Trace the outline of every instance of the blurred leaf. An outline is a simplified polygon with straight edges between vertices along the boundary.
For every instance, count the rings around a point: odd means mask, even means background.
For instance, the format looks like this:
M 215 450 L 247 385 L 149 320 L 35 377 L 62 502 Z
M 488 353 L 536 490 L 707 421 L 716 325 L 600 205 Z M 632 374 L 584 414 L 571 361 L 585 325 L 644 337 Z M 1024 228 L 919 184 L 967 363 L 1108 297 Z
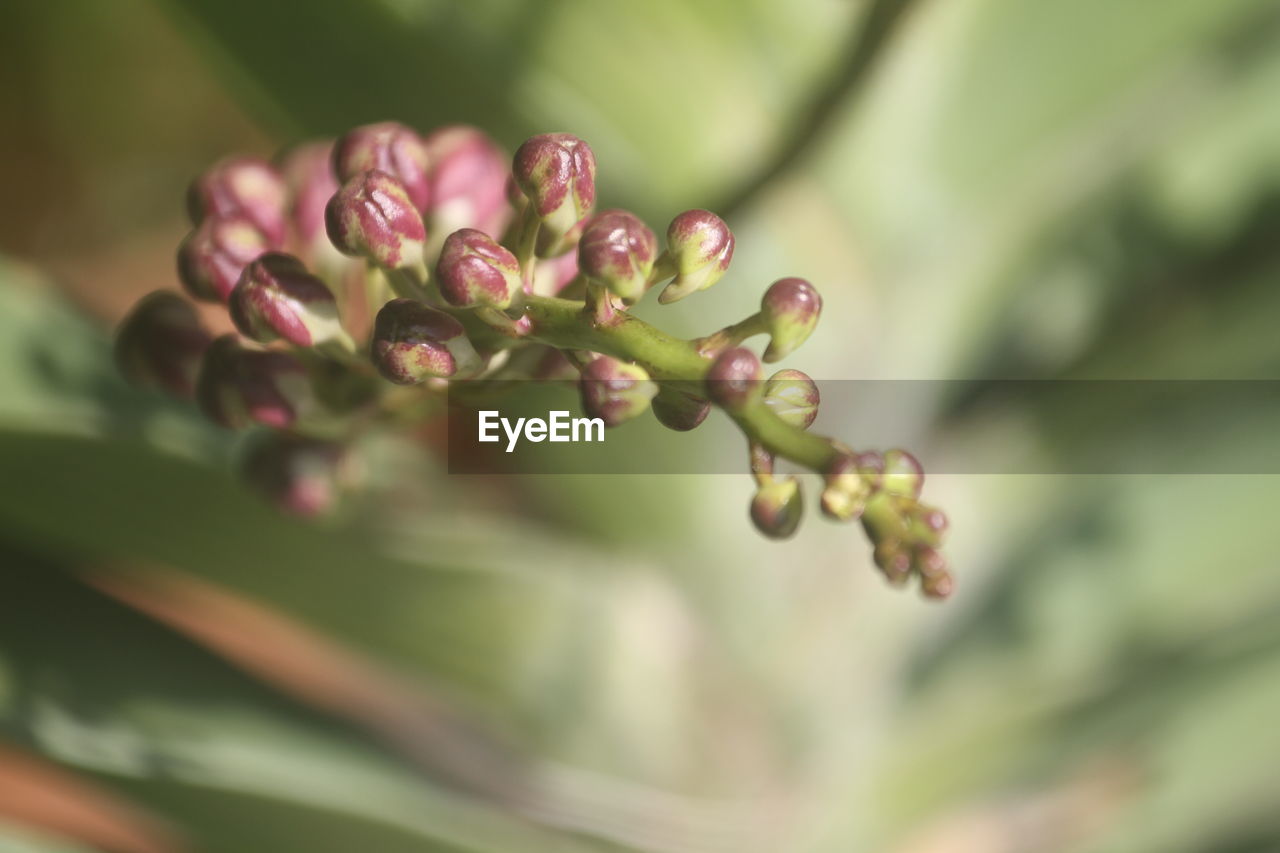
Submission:
M 290 848 L 320 850 L 577 850 L 565 837 L 554 840 L 475 801 L 450 795 L 373 746 L 362 736 L 266 689 L 190 643 L 60 575 L 50 567 L 9 552 L 0 603 L 0 654 L 9 680 L 0 712 L 5 732 L 61 762 L 94 773 L 183 826 L 208 850 L 240 850 L 272 840 Z M 79 629 L 95 637 L 89 644 L 60 628 L 58 613 L 75 613 Z
M 105 790 L 32 755 L 0 742 L 0 821 L 7 819 L 48 836 L 123 853 L 174 853 L 185 848 L 170 830 L 134 804 L 112 795 Z M 0 833 L 0 849 L 3 849 L 3 837 Z
M 680 208 L 725 194 L 734 180 L 770 154 L 835 62 L 857 15 L 854 5 L 808 0 L 782 6 L 765 0 L 719 0 L 694 4 L 671 0 L 638 4 L 609 0 L 488 0 L 460 3 L 443 0 L 373 0 L 354 5 L 344 0 L 320 0 L 305 5 L 240 1 L 165 0 L 230 80 L 284 135 L 336 133 L 356 123 L 394 118 L 425 128 L 458 121 L 477 124 L 511 147 L 532 133 L 565 130 L 580 134 L 596 148 L 606 195 L 642 212 L 670 216 Z

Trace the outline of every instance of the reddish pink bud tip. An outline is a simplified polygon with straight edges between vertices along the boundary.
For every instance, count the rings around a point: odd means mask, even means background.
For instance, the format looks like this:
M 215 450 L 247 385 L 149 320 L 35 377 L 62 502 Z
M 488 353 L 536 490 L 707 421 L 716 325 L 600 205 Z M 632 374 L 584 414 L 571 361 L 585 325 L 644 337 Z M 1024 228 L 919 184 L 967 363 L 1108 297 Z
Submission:
M 709 399 L 731 412 L 741 411 L 760 391 L 762 372 L 760 362 L 757 356 L 747 348 L 739 347 L 722 352 L 712 364 L 707 374 L 706 383 Z
M 429 161 L 426 147 L 421 137 L 412 128 L 397 122 L 383 122 L 356 127 L 338 139 L 333 152 L 333 169 L 339 180 L 345 182 L 364 172 L 376 170 L 389 174 L 400 182 L 413 206 L 420 212 L 426 209 L 430 200 L 430 187 L 428 175 Z
M 251 157 L 235 157 L 221 161 L 193 181 L 188 191 L 188 209 L 192 222 L 197 225 L 212 217 L 241 217 L 253 223 L 273 248 L 283 246 L 287 232 L 287 189 L 281 176 L 271 164 L 261 158 Z
M 213 302 L 226 302 L 245 267 L 263 253 L 270 250 L 270 243 L 252 222 L 242 216 L 205 218 L 183 241 L 178 250 L 177 261 L 178 276 L 183 286 L 194 299 Z
M 490 236 L 476 229 L 462 229 L 450 235 L 445 241 L 437 266 L 437 277 L 441 293 L 450 304 L 460 307 L 487 307 L 505 310 L 523 289 L 520 266 L 514 255 Z

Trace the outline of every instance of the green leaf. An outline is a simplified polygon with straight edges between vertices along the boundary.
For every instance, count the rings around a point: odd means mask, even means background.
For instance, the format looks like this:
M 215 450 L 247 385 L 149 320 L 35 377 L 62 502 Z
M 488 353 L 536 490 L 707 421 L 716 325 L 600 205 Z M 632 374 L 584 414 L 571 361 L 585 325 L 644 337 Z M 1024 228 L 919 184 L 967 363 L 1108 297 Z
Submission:
M 0 725 L 6 735 L 70 767 L 92 773 L 192 833 L 201 849 L 229 851 L 268 845 L 274 849 L 422 851 L 583 850 L 571 839 L 545 834 L 479 799 L 454 795 L 371 743 L 366 736 L 268 690 L 199 647 L 77 583 L 48 564 L 11 551 L 2 555 L 8 569 L 0 580 L 0 659 L 7 685 L 0 702 Z

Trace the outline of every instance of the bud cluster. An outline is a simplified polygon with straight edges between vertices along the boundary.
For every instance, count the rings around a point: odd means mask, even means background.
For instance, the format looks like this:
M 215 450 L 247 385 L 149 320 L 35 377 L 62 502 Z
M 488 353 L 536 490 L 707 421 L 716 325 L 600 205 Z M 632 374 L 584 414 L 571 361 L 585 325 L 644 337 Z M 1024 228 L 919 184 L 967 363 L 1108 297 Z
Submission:
M 583 411 L 612 428 L 651 411 L 661 425 L 680 432 L 698 428 L 715 406 L 745 434 L 756 488 L 748 515 L 763 535 L 781 540 L 798 533 L 805 501 L 800 477 L 774 473 L 777 462 L 791 461 L 823 478 L 818 505 L 831 520 L 862 521 L 882 573 L 896 585 L 916 575 L 928 597 L 944 597 L 953 583 L 939 548 L 946 516 L 918 500 L 924 475 L 914 457 L 901 450 L 860 453 L 808 431 L 819 414 L 819 386 L 800 370 L 782 369 L 766 378 L 762 363 L 778 362 L 799 348 L 815 330 L 824 305 L 814 285 L 798 277 L 780 278 L 764 289 L 758 312 L 699 339 L 677 339 L 632 316 L 629 309 L 655 290 L 659 305 L 685 299 L 722 281 L 732 262 L 736 238 L 726 222 L 710 210 L 684 210 L 658 230 L 625 208 L 596 209 L 596 157 L 587 142 L 566 132 L 536 135 L 519 146 L 511 159 L 479 129 L 452 125 L 427 134 L 391 121 L 355 127 L 340 138 L 297 144 L 274 163 L 251 156 L 221 160 L 192 183 L 187 199 L 193 229 L 178 249 L 178 277 L 190 298 L 223 305 L 237 332 L 214 339 L 189 301 L 173 292 L 152 293 L 139 304 L 120 327 L 116 355 L 127 378 L 195 401 L 207 417 L 227 429 L 255 429 L 241 467 L 246 481 L 283 510 L 310 517 L 330 511 L 355 482 L 354 437 L 372 426 L 403 426 L 406 412 L 431 412 L 434 407 L 404 405 L 475 377 L 532 378 L 576 373 Z M 757 334 L 769 338 L 761 356 L 743 344 Z

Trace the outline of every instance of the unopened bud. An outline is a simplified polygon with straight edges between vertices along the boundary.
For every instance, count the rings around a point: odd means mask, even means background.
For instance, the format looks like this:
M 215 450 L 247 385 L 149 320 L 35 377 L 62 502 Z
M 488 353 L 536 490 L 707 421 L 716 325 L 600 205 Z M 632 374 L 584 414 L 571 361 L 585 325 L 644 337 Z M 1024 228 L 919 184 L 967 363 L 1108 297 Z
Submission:
M 196 299 L 214 302 L 226 302 L 245 267 L 263 253 L 271 249 L 270 243 L 252 222 L 242 217 L 208 217 L 184 239 L 178 250 L 177 263 L 179 279 L 189 294 Z
M 235 335 L 224 335 L 213 342 L 205 353 L 196 384 L 196 399 L 201 409 L 211 420 L 227 428 L 238 429 L 257 423 L 281 429 L 287 428 L 315 409 L 316 401 L 310 378 L 304 366 L 294 357 L 284 352 L 247 349 L 240 344 Z
M 947 573 L 947 562 L 945 556 L 938 550 L 930 546 L 923 546 L 916 549 L 912 562 L 913 567 L 923 578 L 936 577 Z
M 764 386 L 764 403 L 786 423 L 806 430 L 817 417 L 820 401 L 819 391 L 813 380 L 801 371 L 792 369 L 785 369 L 777 372 L 767 380 Z
M 921 584 L 921 591 L 926 598 L 937 600 L 944 600 L 953 594 L 955 586 L 954 577 L 945 570 L 935 575 L 922 575 Z
M 943 511 L 935 507 L 921 504 L 917 508 L 916 518 L 919 523 L 935 537 L 941 537 L 948 527 L 948 518 Z
M 430 199 L 427 150 L 422 139 L 414 129 L 397 122 L 381 122 L 356 127 L 341 137 L 335 145 L 333 153 L 333 168 L 340 182 L 346 182 L 367 171 L 376 170 L 390 175 L 399 181 L 414 207 L 420 212 L 426 209 Z
M 895 586 L 900 586 L 906 583 L 910 576 L 912 565 L 912 556 L 897 539 L 885 539 L 876 544 L 873 554 L 873 559 L 888 581 Z
M 583 407 L 588 416 L 602 418 L 606 427 L 613 427 L 635 417 L 643 412 L 657 393 L 658 387 L 650 378 L 644 368 L 606 356 L 599 356 L 582 369 L 580 383 Z
M 519 262 L 512 253 L 487 234 L 475 229 L 462 229 L 450 235 L 445 241 L 437 266 L 437 276 L 441 294 L 452 305 L 460 307 L 484 307 L 503 309 L 508 308 L 522 291 L 522 280 Z
M 514 156 L 512 172 L 517 184 L 529 201 L 544 230 L 553 235 L 566 234 L 592 211 L 595 201 L 595 180 L 596 164 L 593 152 L 585 141 L 565 132 L 534 136 L 521 145 Z
M 483 132 L 476 128 L 462 125 L 439 128 L 424 139 L 429 161 L 428 180 L 430 187 L 427 211 L 433 233 L 451 233 L 462 228 L 473 228 L 498 237 L 505 229 L 512 211 L 507 199 L 507 183 L 510 177 L 510 161 L 505 152 Z
M 322 343 L 349 338 L 340 321 L 334 295 L 323 281 L 308 272 L 300 260 L 290 255 L 272 252 L 263 255 L 246 267 L 230 298 L 230 316 L 240 332 L 256 342 L 267 343 L 280 338 L 296 346 L 308 348 Z
M 325 223 L 325 207 L 340 187 L 332 168 L 333 143 L 325 141 L 302 144 L 290 150 L 281 162 L 281 171 L 290 194 L 288 213 L 295 244 L 308 263 L 318 266 L 331 264 L 341 256 L 329 241 Z
M 482 360 L 467 337 L 462 325 L 454 317 L 410 299 L 398 298 L 387 302 L 377 314 L 371 344 L 371 357 L 380 374 L 390 381 L 404 385 L 418 384 L 432 378 L 447 378 L 477 372 L 482 366 Z
M 602 285 L 628 304 L 636 302 L 644 294 L 657 254 L 657 240 L 652 230 L 634 214 L 623 210 L 607 210 L 591 218 L 587 224 L 578 247 L 578 263 L 580 271 L 590 280 Z
M 677 431 L 689 431 L 700 425 L 705 419 L 710 410 L 710 403 L 701 397 L 682 391 L 662 388 L 652 402 L 652 407 L 655 417 L 667 428 Z
M 797 530 L 802 516 L 803 500 L 798 477 L 788 477 L 784 479 L 770 479 L 759 486 L 750 506 L 750 516 L 757 529 L 768 538 L 785 539 L 791 537 Z
M 579 274 L 578 262 L 576 253 L 567 253 L 560 256 L 539 262 L 535 270 L 535 275 L 533 285 L 533 292 L 542 295 L 554 296 L 560 294 Z
M 730 265 L 735 243 L 731 230 L 721 218 L 706 210 L 694 209 L 680 214 L 673 219 L 667 231 L 667 254 L 676 271 L 676 277 L 663 289 L 658 301 L 664 305 L 680 300 L 696 291 L 707 289 L 719 281 Z
M 374 170 L 358 174 L 347 181 L 328 203 L 325 213 L 327 233 L 334 246 L 345 255 L 364 258 L 385 269 L 419 268 L 423 263 L 423 253 L 426 235 L 422 217 L 403 186 L 396 178 L 385 172 Z
M 188 398 L 192 396 L 202 357 L 212 338 L 201 325 L 194 307 L 186 300 L 174 293 L 158 290 L 141 299 L 122 323 L 116 337 L 115 354 L 118 367 L 127 380 L 141 386 L 157 387 L 177 397 Z
M 274 249 L 283 246 L 287 231 L 287 189 L 281 176 L 271 164 L 261 158 L 251 157 L 234 157 L 219 162 L 193 181 L 188 192 L 188 209 L 192 222 L 197 225 L 211 218 L 241 217 L 253 223 Z
M 349 488 L 355 479 L 353 459 L 343 444 L 274 431 L 254 436 L 241 463 L 242 476 L 249 485 L 280 511 L 306 518 L 312 518 L 328 514 L 336 507 L 343 491 Z
M 823 473 L 825 483 L 820 502 L 824 514 L 837 521 L 849 521 L 859 518 L 865 509 L 866 501 L 872 490 L 859 466 L 858 456 L 851 453 L 842 453 L 837 456 Z
M 921 465 L 913 455 L 903 449 L 890 449 L 883 454 L 884 466 L 883 490 L 891 494 L 914 499 L 919 497 L 923 486 L 925 476 Z
M 742 411 L 750 402 L 761 394 L 762 374 L 760 362 L 756 355 L 746 348 L 739 347 L 727 350 L 719 355 L 708 370 L 706 385 L 709 398 L 730 413 Z
M 784 278 L 773 283 L 766 291 L 762 299 L 761 312 L 771 338 L 763 358 L 765 362 L 775 362 L 794 351 L 805 342 L 817 325 L 822 306 L 822 300 L 816 289 L 806 280 L 799 278 Z

